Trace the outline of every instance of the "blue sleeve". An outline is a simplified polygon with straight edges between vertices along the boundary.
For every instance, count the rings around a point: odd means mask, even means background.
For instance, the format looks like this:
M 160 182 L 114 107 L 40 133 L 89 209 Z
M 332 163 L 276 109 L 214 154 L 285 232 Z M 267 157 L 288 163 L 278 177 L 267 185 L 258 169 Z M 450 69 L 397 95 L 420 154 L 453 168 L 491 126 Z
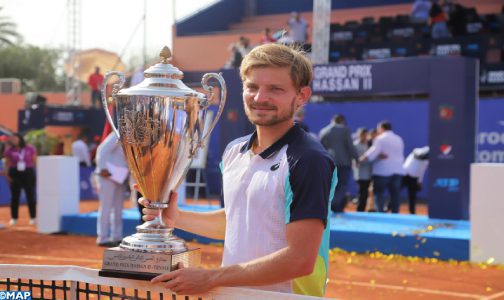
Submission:
M 312 218 L 321 219 L 326 226 L 328 217 L 330 198 L 332 191 L 337 179 L 334 164 L 330 158 L 324 155 L 317 153 L 310 153 L 312 154 L 302 156 L 298 161 L 294 162 L 290 168 L 286 184 L 286 195 L 287 199 L 286 216 L 286 224 L 298 220 Z

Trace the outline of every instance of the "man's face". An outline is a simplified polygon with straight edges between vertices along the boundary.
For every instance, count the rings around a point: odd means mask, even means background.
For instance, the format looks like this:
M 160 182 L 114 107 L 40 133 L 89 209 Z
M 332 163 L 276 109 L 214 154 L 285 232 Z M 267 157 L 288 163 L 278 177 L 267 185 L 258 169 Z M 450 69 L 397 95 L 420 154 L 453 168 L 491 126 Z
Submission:
M 248 71 L 243 82 L 243 97 L 245 112 L 250 122 L 259 126 L 272 126 L 286 122 L 293 122 L 296 109 L 303 104 L 304 104 L 311 94 L 310 87 L 303 87 L 301 91 L 297 91 L 290 76 L 288 67 L 283 68 L 265 67 L 263 68 L 254 68 Z
M 376 128 L 377 134 L 377 135 L 381 135 L 384 131 L 384 129 L 379 125 L 378 124 Z

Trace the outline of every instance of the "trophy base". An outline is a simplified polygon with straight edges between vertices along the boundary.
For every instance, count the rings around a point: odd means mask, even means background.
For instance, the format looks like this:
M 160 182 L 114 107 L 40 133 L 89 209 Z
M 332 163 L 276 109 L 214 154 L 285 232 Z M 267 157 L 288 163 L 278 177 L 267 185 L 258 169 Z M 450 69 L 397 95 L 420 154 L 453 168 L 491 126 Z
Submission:
M 141 280 L 149 280 L 161 274 L 175 270 L 180 262 L 186 267 L 200 266 L 201 254 L 199 248 L 189 249 L 183 252 L 175 253 L 151 252 L 143 252 L 127 250 L 119 247 L 115 247 L 105 250 L 103 258 L 102 268 L 99 272 L 99 276 L 106 277 L 123 278 Z

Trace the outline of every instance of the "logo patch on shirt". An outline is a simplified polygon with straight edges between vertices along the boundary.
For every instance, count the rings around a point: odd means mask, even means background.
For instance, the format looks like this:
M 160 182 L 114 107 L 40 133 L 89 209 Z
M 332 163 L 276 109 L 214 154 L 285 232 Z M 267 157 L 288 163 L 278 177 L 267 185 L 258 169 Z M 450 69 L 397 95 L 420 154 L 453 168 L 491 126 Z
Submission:
M 277 171 L 275 170 L 279 169 L 280 163 L 278 163 L 274 164 L 273 166 L 271 166 L 270 170 L 273 171 Z

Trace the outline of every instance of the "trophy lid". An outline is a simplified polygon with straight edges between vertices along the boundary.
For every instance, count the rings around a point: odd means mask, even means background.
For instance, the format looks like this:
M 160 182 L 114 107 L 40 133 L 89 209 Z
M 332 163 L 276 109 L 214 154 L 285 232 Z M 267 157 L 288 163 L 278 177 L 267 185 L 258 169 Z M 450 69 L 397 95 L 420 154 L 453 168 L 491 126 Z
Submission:
M 180 97 L 190 96 L 202 99 L 206 98 L 205 94 L 197 92 L 186 86 L 182 81 L 184 74 L 176 67 L 169 63 L 171 59 L 172 54 L 169 48 L 166 45 L 160 52 L 161 61 L 144 71 L 144 75 L 145 79 L 139 84 L 126 89 L 121 89 L 118 93 L 119 96 L 124 95 L 134 95 Z

